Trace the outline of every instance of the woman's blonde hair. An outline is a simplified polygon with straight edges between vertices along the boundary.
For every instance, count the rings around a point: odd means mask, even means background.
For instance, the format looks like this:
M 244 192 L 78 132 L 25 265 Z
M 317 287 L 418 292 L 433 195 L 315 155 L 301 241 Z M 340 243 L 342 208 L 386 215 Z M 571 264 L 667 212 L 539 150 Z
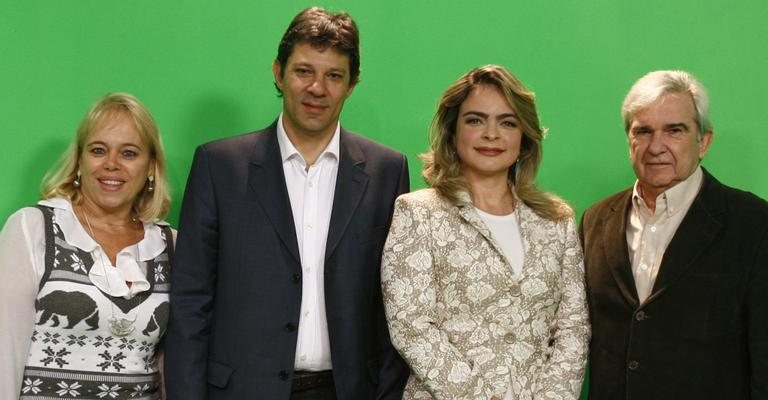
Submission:
M 80 156 L 91 133 L 102 126 L 105 122 L 123 115 L 129 117 L 150 152 L 150 158 L 154 164 L 152 191 L 147 190 L 149 185 L 147 180 L 144 188 L 134 202 L 133 207 L 135 214 L 143 221 L 153 221 L 161 219 L 167 215 L 170 204 L 170 190 L 167 182 L 164 152 L 157 125 L 154 119 L 141 102 L 132 95 L 124 93 L 109 93 L 99 100 L 93 105 L 82 121 L 73 140 L 59 160 L 45 175 L 41 188 L 41 195 L 43 199 L 62 197 L 69 199 L 73 204 L 80 204 L 83 195 L 74 182 L 78 177 Z
M 535 176 L 543 156 L 541 140 L 545 137 L 545 130 L 541 127 L 535 105 L 535 96 L 513 75 L 503 67 L 496 65 L 486 65 L 472 70 L 461 77 L 444 92 L 430 128 L 430 151 L 419 156 L 425 162 L 422 174 L 426 182 L 442 196 L 456 205 L 459 201 L 459 192 L 469 192 L 469 188 L 462 175 L 460 161 L 455 144 L 455 140 L 459 109 L 474 88 L 481 85 L 490 85 L 499 89 L 517 115 L 523 133 L 518 161 L 509 169 L 509 182 L 514 185 L 516 196 L 539 215 L 550 220 L 560 220 L 572 215 L 572 210 L 565 202 L 556 196 L 542 191 L 535 185 Z

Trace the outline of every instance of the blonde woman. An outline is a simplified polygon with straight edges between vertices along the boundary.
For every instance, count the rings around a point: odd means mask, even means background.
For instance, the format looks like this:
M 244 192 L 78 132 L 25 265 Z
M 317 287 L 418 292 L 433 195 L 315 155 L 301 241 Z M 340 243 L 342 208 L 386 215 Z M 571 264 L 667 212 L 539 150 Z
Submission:
M 158 347 L 168 320 L 169 270 L 173 247 L 171 228 L 162 219 L 167 213 L 170 201 L 165 176 L 165 163 L 157 127 L 151 115 L 133 96 L 117 93 L 103 97 L 88 112 L 60 163 L 51 170 L 43 183 L 41 200 L 36 207 L 23 208 L 9 217 L 0 235 L 0 356 L 0 399 L 54 398 L 101 399 L 158 399 L 161 392 L 158 359 Z

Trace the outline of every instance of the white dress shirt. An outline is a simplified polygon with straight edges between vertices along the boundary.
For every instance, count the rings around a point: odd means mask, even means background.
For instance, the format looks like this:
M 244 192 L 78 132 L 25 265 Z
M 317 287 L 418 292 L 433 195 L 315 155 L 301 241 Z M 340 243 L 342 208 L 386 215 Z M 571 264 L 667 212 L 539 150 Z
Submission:
M 278 119 L 277 134 L 283 165 L 283 169 L 292 211 L 302 267 L 302 298 L 294 369 L 311 371 L 328 370 L 332 368 L 325 304 L 324 285 L 324 266 L 326 245 L 337 177 L 339 158 L 339 143 L 340 131 L 338 123 L 332 139 L 313 165 L 307 167 L 306 161 L 291 142 L 284 130 L 282 113 Z
M 640 303 L 644 302 L 651 293 L 665 251 L 681 222 L 699 191 L 704 177 L 700 165 L 688 178 L 662 193 L 656 199 L 655 212 L 651 211 L 643 199 L 637 181 L 634 187 L 631 207 L 629 213 L 626 235 L 631 266 Z

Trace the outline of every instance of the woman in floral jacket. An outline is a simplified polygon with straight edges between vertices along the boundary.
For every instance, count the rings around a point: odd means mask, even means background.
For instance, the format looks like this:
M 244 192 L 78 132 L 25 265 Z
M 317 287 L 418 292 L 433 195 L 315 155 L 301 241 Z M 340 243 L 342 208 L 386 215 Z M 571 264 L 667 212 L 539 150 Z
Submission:
M 470 70 L 444 92 L 431 129 L 431 151 L 424 155 L 424 177 L 431 188 L 404 195 L 397 199 L 392 223 L 382 259 L 382 280 L 386 310 L 392 341 L 413 370 L 405 392 L 405 399 L 578 399 L 583 378 L 590 333 L 586 304 L 581 247 L 571 210 L 564 201 L 535 187 L 534 178 L 542 157 L 541 142 L 544 132 L 539 123 L 532 93 L 504 68 L 491 65 Z

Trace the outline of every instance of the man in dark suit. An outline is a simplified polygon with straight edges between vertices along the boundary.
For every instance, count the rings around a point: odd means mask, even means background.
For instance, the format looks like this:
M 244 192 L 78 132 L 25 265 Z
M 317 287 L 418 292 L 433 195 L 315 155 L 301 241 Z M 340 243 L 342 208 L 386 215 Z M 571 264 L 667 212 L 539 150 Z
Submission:
M 283 36 L 273 68 L 276 87 L 283 98 L 283 111 L 277 121 L 264 130 L 202 145 L 196 151 L 183 202 L 172 280 L 171 320 L 166 338 L 165 375 L 168 399 L 400 399 L 409 371 L 390 343 L 380 290 L 380 254 L 389 226 L 395 198 L 409 189 L 407 162 L 403 155 L 339 127 L 339 116 L 346 98 L 352 93 L 359 76 L 358 28 L 348 15 L 310 7 L 297 15 Z
M 633 168 L 637 177 L 634 187 L 600 201 L 584 213 L 582 224 L 589 306 L 593 332 L 590 355 L 590 400 L 768 399 L 768 203 L 752 194 L 723 185 L 699 165 L 712 142 L 713 134 L 708 115 L 708 97 L 702 85 L 689 74 L 681 71 L 657 71 L 648 74 L 635 83 L 625 100 L 622 109 Z

